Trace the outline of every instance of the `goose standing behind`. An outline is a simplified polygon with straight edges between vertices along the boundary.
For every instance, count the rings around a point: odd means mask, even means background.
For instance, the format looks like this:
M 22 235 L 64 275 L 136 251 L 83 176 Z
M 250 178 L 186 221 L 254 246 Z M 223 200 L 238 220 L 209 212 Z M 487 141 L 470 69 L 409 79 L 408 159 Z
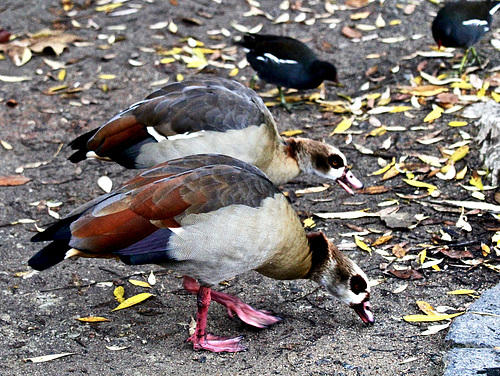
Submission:
M 69 144 L 75 151 L 70 160 L 76 163 L 89 157 L 110 159 L 128 168 L 147 168 L 169 160 L 194 154 L 213 153 L 228 155 L 259 167 L 277 185 L 283 184 L 298 176 L 302 172 L 337 181 L 348 193 L 353 194 L 352 188 L 361 188 L 362 184 L 349 170 L 345 156 L 340 150 L 326 143 L 304 138 L 283 138 L 279 135 L 274 119 L 260 97 L 252 90 L 235 81 L 219 78 L 206 78 L 167 85 L 114 117 L 102 126 L 82 135 Z
M 32 241 L 52 241 L 29 260 L 29 265 L 37 270 L 44 270 L 71 256 L 106 258 L 117 258 L 130 265 L 157 264 L 185 275 L 184 286 L 190 292 L 198 296 L 198 309 L 195 333 L 189 338 L 195 349 L 233 352 L 246 350 L 240 343 L 240 337 L 230 338 L 207 334 L 206 327 L 208 306 L 213 299 L 224 305 L 231 317 L 234 313 L 247 324 L 264 328 L 281 320 L 266 312 L 257 310 L 228 294 L 211 290 L 211 286 L 242 273 L 253 270 L 272 278 L 281 280 L 310 279 L 323 285 L 328 292 L 353 308 L 365 323 L 374 323 L 369 303 L 370 293 L 367 277 L 359 267 L 342 253 L 320 232 L 306 234 L 298 217 L 284 195 L 255 167 L 230 157 L 218 155 L 195 155 L 186 158 L 169 161 L 143 172 L 118 189 L 81 206 L 66 217 L 33 237 Z

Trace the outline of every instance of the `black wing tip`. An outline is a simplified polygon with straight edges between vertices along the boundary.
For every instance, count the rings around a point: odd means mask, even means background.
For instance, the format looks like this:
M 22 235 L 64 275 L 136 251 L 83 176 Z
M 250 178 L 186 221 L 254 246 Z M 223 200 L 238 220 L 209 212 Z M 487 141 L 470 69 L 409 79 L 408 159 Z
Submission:
M 38 252 L 33 256 L 29 259 L 28 264 L 30 267 L 38 271 L 42 271 L 47 269 L 55 265 L 64 260 L 67 251 L 70 249 L 69 244 L 69 240 L 56 240 L 51 243 Z

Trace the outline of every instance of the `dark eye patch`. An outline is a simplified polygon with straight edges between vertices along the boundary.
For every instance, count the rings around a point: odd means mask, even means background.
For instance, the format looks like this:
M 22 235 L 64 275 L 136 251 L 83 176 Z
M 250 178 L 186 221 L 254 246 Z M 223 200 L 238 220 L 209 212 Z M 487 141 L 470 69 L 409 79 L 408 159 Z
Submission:
M 338 155 L 336 154 L 332 154 L 328 156 L 328 165 L 334 168 L 339 168 L 344 166 L 344 162 L 342 158 Z
M 365 279 L 358 275 L 354 275 L 356 276 L 351 277 L 350 284 L 351 291 L 357 295 L 358 294 L 365 292 L 367 289 L 367 284 L 365 280 Z

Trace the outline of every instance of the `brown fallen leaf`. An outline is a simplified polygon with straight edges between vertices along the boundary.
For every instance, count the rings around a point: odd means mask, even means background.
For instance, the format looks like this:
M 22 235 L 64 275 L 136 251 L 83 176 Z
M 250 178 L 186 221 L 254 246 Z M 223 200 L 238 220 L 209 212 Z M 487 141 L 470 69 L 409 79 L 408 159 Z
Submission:
M 444 104 L 454 104 L 458 103 L 459 99 L 458 96 L 452 93 L 442 93 L 437 95 L 437 102 Z
M 358 31 L 351 28 L 347 26 L 345 26 L 342 30 L 342 34 L 346 37 L 352 39 L 358 39 L 362 38 L 362 34 Z
M 346 0 L 345 5 L 349 7 L 356 8 L 360 8 L 368 4 L 369 0 Z
M 417 301 L 416 303 L 420 310 L 426 314 L 427 315 L 436 315 L 437 313 L 433 307 L 428 303 L 424 301 Z
M 445 248 L 439 248 L 438 251 L 445 256 L 446 256 L 453 259 L 472 258 L 474 257 L 472 253 L 470 251 L 466 250 L 462 251 Z
M 391 235 L 385 235 L 378 238 L 372 243 L 372 247 L 375 246 L 377 246 L 385 243 L 391 240 L 394 237 Z
M 413 280 L 418 279 L 422 279 L 423 275 L 419 272 L 413 269 L 408 269 L 410 270 L 388 270 L 388 274 L 389 273 L 394 276 L 401 279 L 411 279 Z
M 0 176 L 0 186 L 14 186 L 23 185 L 32 180 L 22 175 L 10 175 L 8 176 Z
M 384 193 L 390 191 L 390 188 L 383 186 L 372 186 L 361 189 L 357 189 L 359 190 L 355 191 L 359 194 L 371 194 L 371 195 Z
M 11 34 L 11 33 L 6 30 L 2 29 L 0 29 L 0 43 L 7 43 L 9 41 Z
M 401 258 L 405 256 L 408 250 L 404 248 L 401 244 L 396 244 L 392 249 L 392 254 L 396 256 L 397 258 Z

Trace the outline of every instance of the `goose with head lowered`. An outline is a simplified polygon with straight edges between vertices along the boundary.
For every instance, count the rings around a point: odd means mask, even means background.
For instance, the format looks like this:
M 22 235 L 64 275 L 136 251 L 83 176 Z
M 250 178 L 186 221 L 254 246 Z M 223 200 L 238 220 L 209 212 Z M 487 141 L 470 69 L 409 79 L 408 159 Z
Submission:
M 110 159 L 128 168 L 148 168 L 168 160 L 194 154 L 213 153 L 228 155 L 259 167 L 276 185 L 284 184 L 304 172 L 336 181 L 347 191 L 353 195 L 353 188 L 361 188 L 362 184 L 349 169 L 344 154 L 336 148 L 326 143 L 305 138 L 294 137 L 284 138 L 280 136 L 273 117 L 259 96 L 252 90 L 235 81 L 219 78 L 205 78 L 171 84 L 153 93 L 149 97 L 117 115 L 104 125 L 80 136 L 69 144 L 75 151 L 70 160 L 76 163 L 89 157 Z
M 285 196 L 259 169 L 231 157 L 218 155 L 193 155 L 185 158 L 169 161 L 144 171 L 120 188 L 85 204 L 31 239 L 36 242 L 52 241 L 29 260 L 29 265 L 37 270 L 42 271 L 70 257 L 116 258 L 129 265 L 157 264 L 185 275 L 184 288 L 197 296 L 198 307 L 195 332 L 189 339 L 196 350 L 201 349 L 217 352 L 233 352 L 245 350 L 239 338 L 221 337 L 206 333 L 208 305 L 213 300 L 225 306 L 231 317 L 235 314 L 247 324 L 262 328 L 281 320 L 265 311 L 255 309 L 232 295 L 212 290 L 212 286 L 252 269 L 270 278 L 281 280 L 310 279 L 324 286 L 328 292 L 353 308 L 365 323 L 375 322 L 370 307 L 370 288 L 365 273 L 320 232 L 306 234 L 300 220 Z

